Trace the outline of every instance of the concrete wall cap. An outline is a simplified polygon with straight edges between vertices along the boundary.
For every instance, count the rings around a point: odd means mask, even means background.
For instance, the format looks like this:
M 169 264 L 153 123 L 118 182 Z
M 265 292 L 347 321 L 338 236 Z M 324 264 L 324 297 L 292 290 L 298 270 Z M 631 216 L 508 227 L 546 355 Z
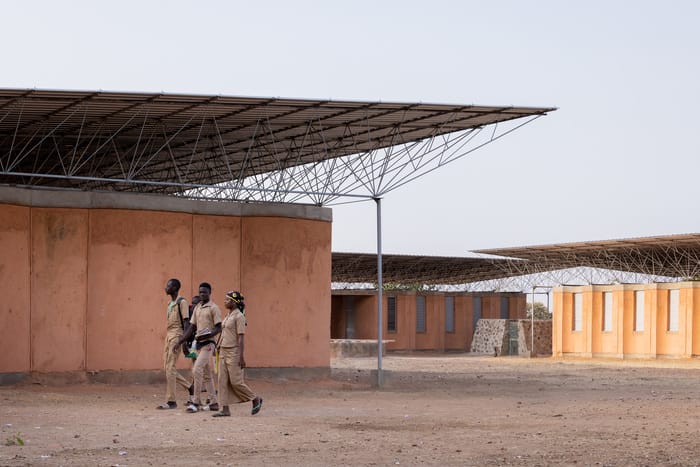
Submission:
M 332 222 L 332 209 L 311 205 L 284 203 L 249 203 L 218 201 L 193 200 L 164 195 L 128 193 L 92 192 L 72 190 L 61 190 L 42 188 L 20 188 L 0 185 L 0 203 L 36 207 L 99 209 L 124 209 L 181 212 L 185 213 L 250 217 L 287 217 Z

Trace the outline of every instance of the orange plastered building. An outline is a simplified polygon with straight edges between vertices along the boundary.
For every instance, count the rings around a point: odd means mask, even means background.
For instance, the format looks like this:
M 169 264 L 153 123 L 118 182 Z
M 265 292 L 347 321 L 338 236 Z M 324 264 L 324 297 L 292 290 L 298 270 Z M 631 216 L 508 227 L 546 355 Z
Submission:
M 639 284 L 561 286 L 553 289 L 553 328 L 552 343 L 554 356 L 568 356 L 627 358 L 689 358 L 700 354 L 700 282 L 688 281 L 686 282 Z

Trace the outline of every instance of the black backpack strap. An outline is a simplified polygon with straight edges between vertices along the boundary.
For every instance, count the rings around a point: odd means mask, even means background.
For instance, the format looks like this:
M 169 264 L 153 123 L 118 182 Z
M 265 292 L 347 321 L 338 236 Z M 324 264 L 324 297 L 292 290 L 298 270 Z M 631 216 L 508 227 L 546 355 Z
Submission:
M 183 318 L 182 316 L 180 304 L 185 299 L 182 297 L 178 297 L 176 301 L 177 309 L 179 318 L 181 325 L 181 329 L 182 327 L 183 331 L 185 330 Z

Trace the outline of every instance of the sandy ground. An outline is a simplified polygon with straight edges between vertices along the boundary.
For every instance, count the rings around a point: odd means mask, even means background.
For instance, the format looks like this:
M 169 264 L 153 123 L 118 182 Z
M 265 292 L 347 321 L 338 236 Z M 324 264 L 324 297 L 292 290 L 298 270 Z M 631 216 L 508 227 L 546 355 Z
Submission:
M 460 354 L 409 354 L 386 356 L 382 362 L 388 378 L 382 390 L 371 387 L 370 370 L 376 368 L 376 359 L 337 359 L 332 362 L 332 379 L 309 383 L 268 379 L 249 379 L 250 386 L 265 398 L 261 414 L 250 416 L 250 403 L 233 406 L 233 417 L 213 419 L 210 412 L 187 414 L 184 410 L 154 411 L 163 394 L 163 385 L 111 386 L 107 385 L 47 386 L 32 384 L 0 387 L 1 465 L 133 465 L 453 465 L 700 465 L 699 361 L 603 362 L 475 356 Z

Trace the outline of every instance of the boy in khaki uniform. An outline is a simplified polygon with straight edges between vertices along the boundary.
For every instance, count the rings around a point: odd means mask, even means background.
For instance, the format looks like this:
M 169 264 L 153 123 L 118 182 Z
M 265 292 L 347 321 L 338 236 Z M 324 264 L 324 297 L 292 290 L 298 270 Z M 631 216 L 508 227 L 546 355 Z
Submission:
M 245 382 L 243 370 L 246 366 L 244 356 L 244 338 L 246 323 L 244 313 L 245 307 L 244 298 L 238 291 L 231 291 L 226 294 L 224 303 L 229 312 L 221 324 L 221 335 L 218 342 L 219 357 L 218 378 L 219 394 L 222 404 L 222 410 L 212 415 L 216 417 L 225 417 L 230 416 L 229 403 L 238 403 L 252 401 L 252 415 L 258 414 L 262 406 L 263 399 L 255 394 Z
M 219 410 L 216 391 L 213 382 L 212 367 L 211 360 L 215 350 L 216 335 L 221 332 L 221 310 L 214 302 L 210 301 L 211 287 L 210 283 L 202 282 L 199 287 L 199 293 L 200 301 L 194 309 L 190 324 L 185 333 L 175 345 L 178 347 L 194 333 L 195 337 L 197 354 L 193 369 L 194 377 L 194 395 L 186 410 L 191 414 L 200 410 L 201 402 L 201 395 L 204 384 L 204 375 L 207 371 L 210 377 L 207 383 L 207 391 L 210 401 L 208 409 Z
M 192 395 L 193 389 L 191 382 L 185 379 L 176 369 L 177 360 L 180 352 L 179 347 L 174 349 L 173 344 L 179 341 L 183 334 L 183 327 L 186 327 L 189 320 L 188 304 L 184 298 L 179 296 L 179 292 L 181 285 L 178 279 L 172 278 L 166 283 L 165 290 L 166 294 L 170 296 L 171 300 L 168 305 L 166 323 L 166 335 L 163 352 L 164 369 L 166 376 L 166 402 L 158 406 L 157 409 L 173 409 L 177 407 L 176 398 L 176 388 L 177 384 L 188 390 L 189 394 Z

